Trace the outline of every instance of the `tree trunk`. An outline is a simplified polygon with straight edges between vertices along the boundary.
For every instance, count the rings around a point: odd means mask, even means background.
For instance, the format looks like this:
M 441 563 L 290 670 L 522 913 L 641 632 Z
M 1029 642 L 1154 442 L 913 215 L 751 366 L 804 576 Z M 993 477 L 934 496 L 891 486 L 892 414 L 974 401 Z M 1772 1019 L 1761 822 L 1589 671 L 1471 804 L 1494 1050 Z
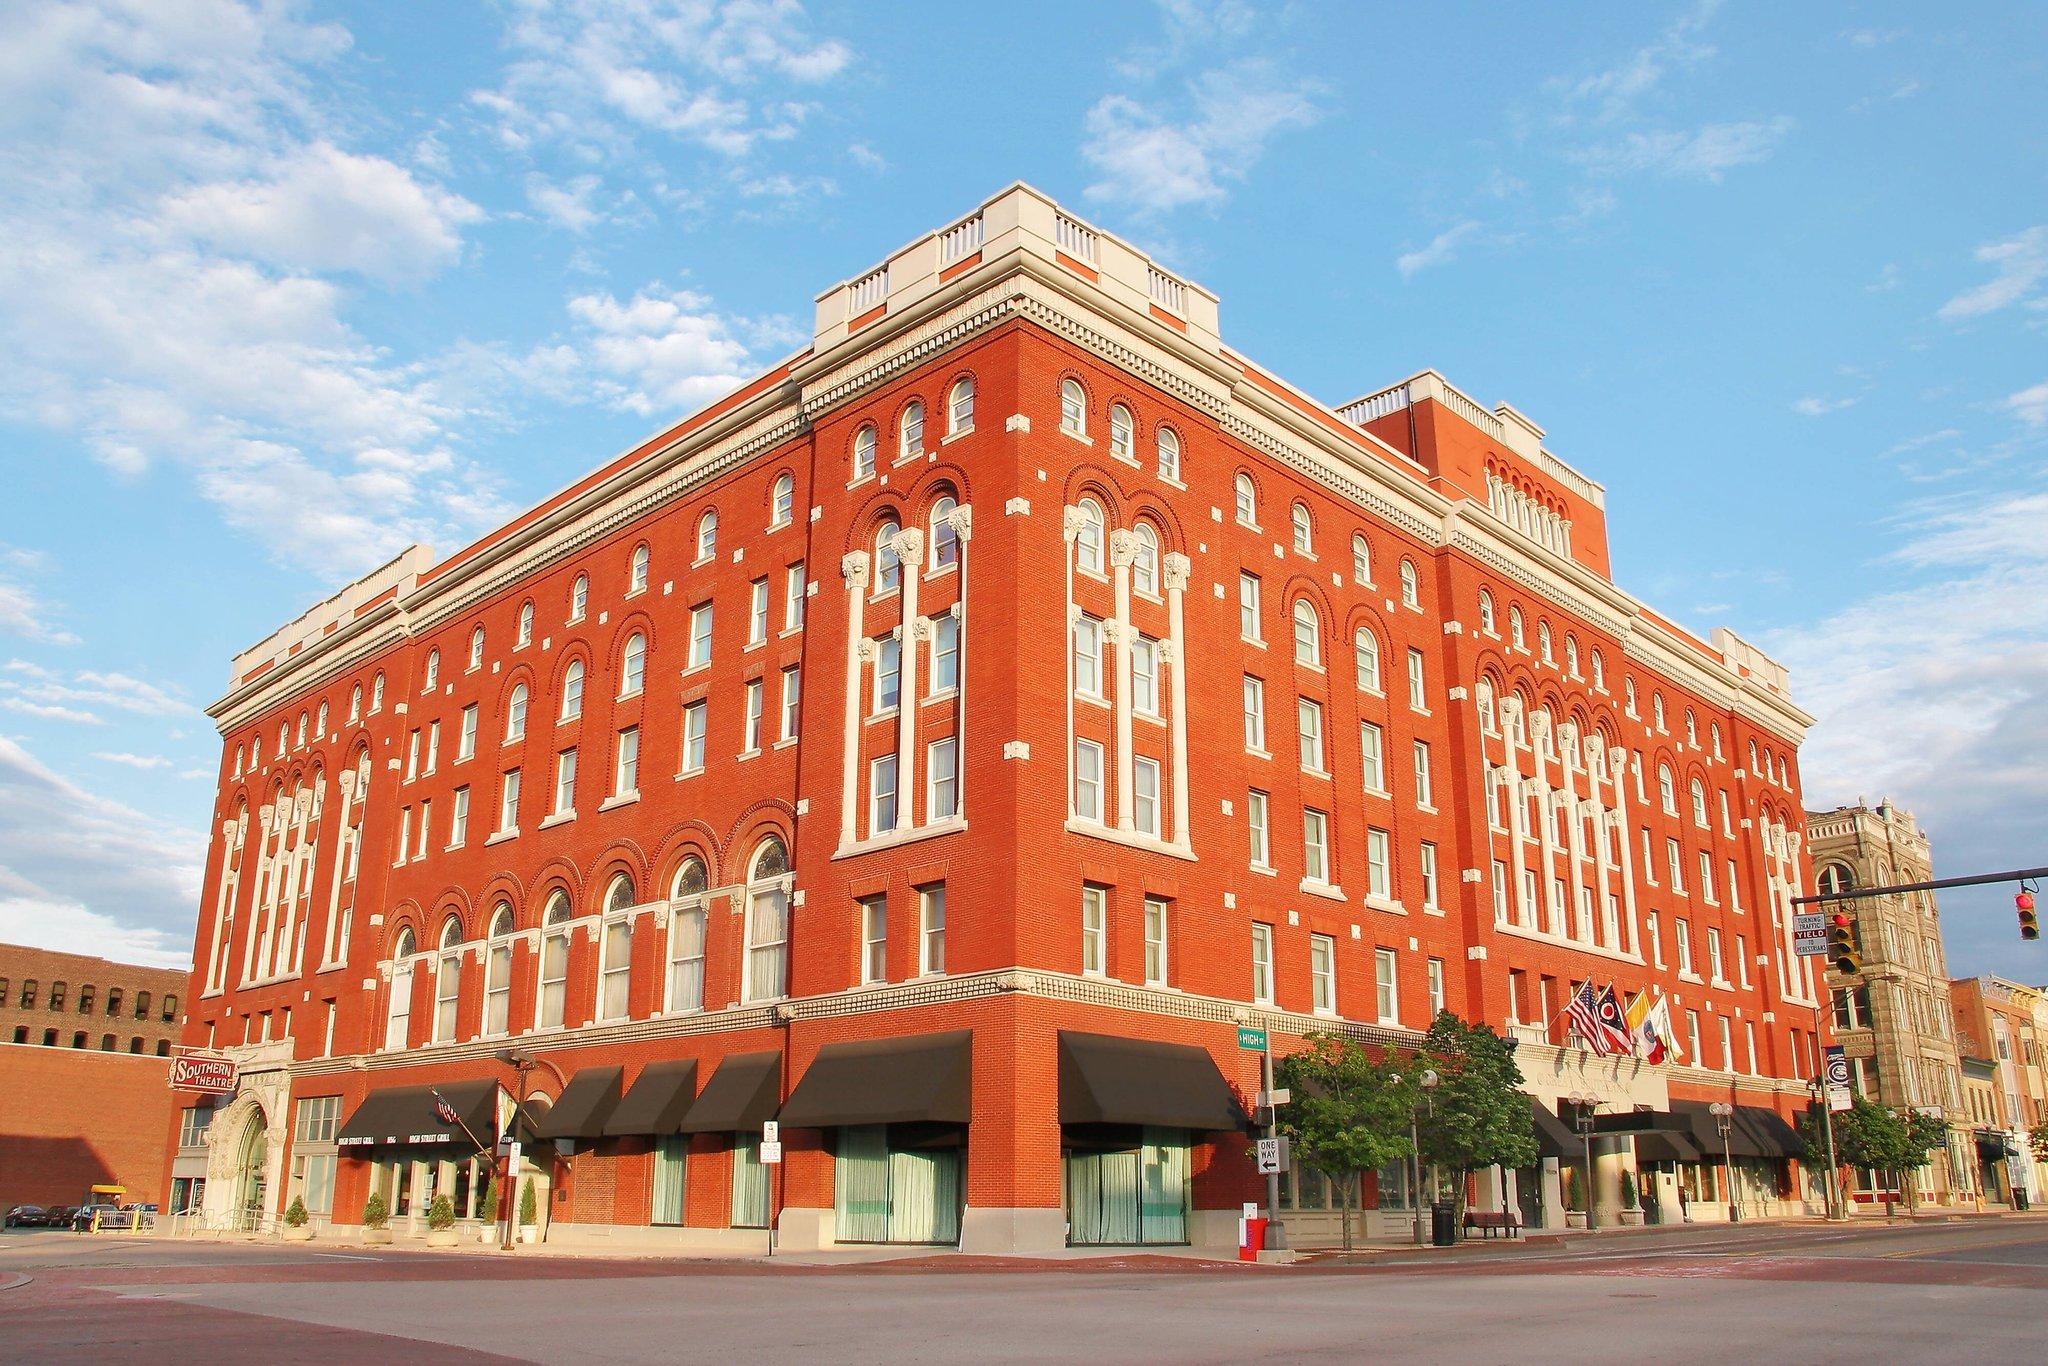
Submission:
M 1353 1250 L 1351 1210 L 1358 1177 L 1357 1173 L 1352 1173 L 1340 1185 L 1341 1195 L 1340 1200 L 1341 1238 L 1343 1251 L 1349 1253 Z

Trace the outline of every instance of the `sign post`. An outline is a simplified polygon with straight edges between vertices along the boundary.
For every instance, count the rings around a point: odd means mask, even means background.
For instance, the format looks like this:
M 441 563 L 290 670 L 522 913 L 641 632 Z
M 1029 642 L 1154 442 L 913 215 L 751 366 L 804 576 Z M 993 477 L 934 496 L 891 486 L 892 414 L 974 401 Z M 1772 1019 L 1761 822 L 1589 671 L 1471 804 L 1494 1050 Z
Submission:
M 1266 1137 L 1258 1141 L 1259 1169 L 1266 1177 L 1267 1211 L 1267 1244 L 1274 1249 L 1286 1248 L 1285 1234 L 1279 1211 L 1279 1173 L 1281 1169 L 1281 1144 L 1277 1130 L 1277 1114 L 1272 1055 L 1268 1031 L 1262 1027 L 1239 1025 L 1237 1031 L 1238 1045 L 1242 1050 L 1259 1052 L 1262 1057 L 1262 1078 L 1261 1099 L 1267 1114 Z M 1269 1150 L 1273 1161 L 1268 1163 Z

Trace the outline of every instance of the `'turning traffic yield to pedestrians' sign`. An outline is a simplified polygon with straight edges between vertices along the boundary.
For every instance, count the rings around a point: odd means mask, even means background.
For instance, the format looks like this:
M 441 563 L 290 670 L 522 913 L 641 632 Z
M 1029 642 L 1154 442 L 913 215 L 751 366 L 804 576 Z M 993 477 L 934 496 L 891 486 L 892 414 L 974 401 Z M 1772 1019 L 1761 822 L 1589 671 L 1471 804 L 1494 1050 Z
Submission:
M 1828 946 L 1828 916 L 1824 913 L 1802 913 L 1794 915 L 1794 928 L 1793 932 L 1795 955 L 1802 957 L 1826 956 Z

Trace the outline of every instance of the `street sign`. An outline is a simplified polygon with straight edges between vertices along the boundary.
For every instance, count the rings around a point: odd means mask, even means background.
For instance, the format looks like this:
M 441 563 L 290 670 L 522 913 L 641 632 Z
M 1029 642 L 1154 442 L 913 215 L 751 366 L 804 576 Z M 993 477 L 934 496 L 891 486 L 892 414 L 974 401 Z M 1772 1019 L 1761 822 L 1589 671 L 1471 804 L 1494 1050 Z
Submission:
M 172 1089 L 192 1091 L 214 1095 L 230 1095 L 236 1090 L 237 1064 L 227 1057 L 215 1054 L 188 1053 L 173 1058 L 168 1082 Z
M 779 1143 L 779 1122 L 771 1120 L 763 1122 L 762 1129 L 762 1142 L 767 1143 Z
M 1290 1157 L 1288 1141 L 1285 1137 L 1260 1138 L 1256 1142 L 1257 1168 L 1261 1175 L 1279 1174 L 1288 1171 L 1290 1166 Z
M 1242 1049 L 1252 1051 L 1265 1051 L 1268 1046 L 1267 1032 L 1263 1027 L 1239 1026 L 1237 1030 L 1238 1046 Z
M 1291 1101 L 1291 1090 L 1287 1088 L 1277 1088 L 1271 1091 L 1258 1091 L 1255 1096 L 1255 1105 L 1259 1110 L 1287 1104 Z
M 1838 1044 L 1824 1048 L 1824 1074 L 1829 1110 L 1838 1112 L 1852 1109 L 1853 1099 L 1849 1084 L 1850 1073 L 1845 1049 Z
M 782 1144 L 778 1141 L 763 1141 L 759 1149 L 759 1161 L 765 1165 L 774 1165 L 782 1162 Z
M 1803 913 L 1794 915 L 1794 947 L 1796 956 L 1806 957 L 1825 956 L 1828 950 L 1828 916 L 1824 913 Z

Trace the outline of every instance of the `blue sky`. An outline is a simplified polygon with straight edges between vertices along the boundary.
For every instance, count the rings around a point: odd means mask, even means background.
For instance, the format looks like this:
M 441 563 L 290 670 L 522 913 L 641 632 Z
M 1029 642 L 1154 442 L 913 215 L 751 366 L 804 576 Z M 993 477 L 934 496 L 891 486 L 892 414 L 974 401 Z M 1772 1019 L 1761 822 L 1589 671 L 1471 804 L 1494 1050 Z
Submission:
M 1551 448 L 1608 486 L 1617 579 L 1698 631 L 1728 623 L 1786 658 L 1799 699 L 1822 717 L 1805 754 L 1815 804 L 1891 795 L 1932 829 L 1942 872 L 2048 863 L 2048 34 L 2030 5 L 1277 6 L 1213 3 L 880 6 L 832 3 L 251 7 L 220 0 L 20 2 L 0 17 L 0 936 L 170 962 L 188 954 L 219 742 L 199 709 L 223 690 L 229 657 L 411 539 L 449 549 L 800 345 L 812 295 L 1017 178 L 1028 180 L 1216 290 L 1229 343 L 1333 404 L 1432 365 L 1487 404 L 1505 398 L 1548 429 Z M 2018 951 L 2002 892 L 1944 898 L 1953 968 L 2048 979 L 2048 950 Z

